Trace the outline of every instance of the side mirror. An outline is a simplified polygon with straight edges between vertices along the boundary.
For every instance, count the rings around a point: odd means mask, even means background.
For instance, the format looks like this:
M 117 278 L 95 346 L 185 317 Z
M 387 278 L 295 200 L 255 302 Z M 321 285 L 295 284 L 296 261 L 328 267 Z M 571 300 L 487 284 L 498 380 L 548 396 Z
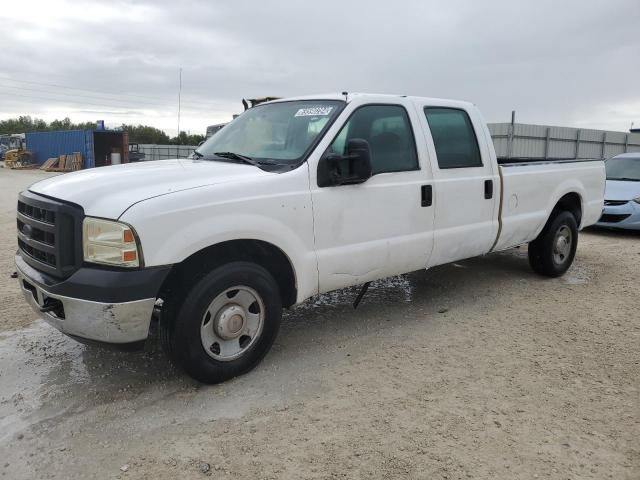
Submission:
M 318 165 L 317 176 L 318 186 L 323 187 L 356 184 L 362 183 L 369 179 L 372 175 L 371 157 L 369 144 L 366 140 L 355 138 L 348 141 L 346 151 L 346 155 L 330 154 L 326 154 L 321 157 Z

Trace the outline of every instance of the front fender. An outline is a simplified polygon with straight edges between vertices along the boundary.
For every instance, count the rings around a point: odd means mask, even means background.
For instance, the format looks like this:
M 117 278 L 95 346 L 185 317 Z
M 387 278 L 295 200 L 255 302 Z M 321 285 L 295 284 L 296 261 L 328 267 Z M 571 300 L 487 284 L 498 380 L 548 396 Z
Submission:
M 297 175 L 278 185 L 265 185 L 264 181 L 253 185 L 243 185 L 243 191 L 252 192 L 251 196 L 238 197 L 237 185 L 217 185 L 210 188 L 201 188 L 158 197 L 134 205 L 120 218 L 134 227 L 141 243 L 145 266 L 177 264 L 200 250 L 226 241 L 247 239 L 267 242 L 282 250 L 290 260 L 297 280 L 298 302 L 318 292 L 318 278 L 313 231 L 313 217 L 310 194 L 306 183 L 296 184 L 301 176 Z M 273 176 L 277 180 L 290 174 Z

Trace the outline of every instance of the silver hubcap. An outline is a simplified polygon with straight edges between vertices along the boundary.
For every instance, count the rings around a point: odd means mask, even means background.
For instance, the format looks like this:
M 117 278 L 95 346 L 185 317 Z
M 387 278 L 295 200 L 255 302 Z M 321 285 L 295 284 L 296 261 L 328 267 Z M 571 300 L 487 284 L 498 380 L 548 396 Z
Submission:
M 572 245 L 572 233 L 569 227 L 563 225 L 557 232 L 554 240 L 553 257 L 555 263 L 559 265 L 565 262 L 570 254 Z
M 228 289 L 216 296 L 207 309 L 203 317 L 201 325 L 201 339 L 204 350 L 213 358 L 222 361 L 234 360 L 244 354 L 255 342 L 259 338 L 263 327 L 265 311 L 263 301 L 257 292 L 248 286 L 237 286 Z

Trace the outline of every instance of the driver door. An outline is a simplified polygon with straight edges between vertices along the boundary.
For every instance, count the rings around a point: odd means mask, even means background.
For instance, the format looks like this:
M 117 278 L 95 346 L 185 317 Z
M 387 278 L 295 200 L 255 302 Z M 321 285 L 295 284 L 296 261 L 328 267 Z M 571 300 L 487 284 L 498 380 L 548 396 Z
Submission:
M 426 267 L 433 245 L 434 209 L 426 196 L 433 187 L 425 144 L 416 144 L 412 123 L 418 125 L 413 106 L 402 99 L 394 99 L 394 103 L 359 104 L 353 101 L 341 115 L 347 121 L 335 123 L 321 144 L 320 154 L 315 162 L 309 162 L 320 293 Z M 352 138 L 365 139 L 370 145 L 373 176 L 362 184 L 318 187 L 317 176 L 318 159 L 331 154 L 344 155 L 347 142 Z

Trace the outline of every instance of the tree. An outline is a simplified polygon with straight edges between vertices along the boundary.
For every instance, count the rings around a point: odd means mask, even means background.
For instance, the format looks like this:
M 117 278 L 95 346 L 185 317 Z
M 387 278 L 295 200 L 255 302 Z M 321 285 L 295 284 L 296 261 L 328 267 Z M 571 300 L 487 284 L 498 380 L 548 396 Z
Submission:
M 33 119 L 29 116 L 18 116 L 20 117 L 0 121 L 0 134 L 8 134 L 23 133 L 31 131 L 44 131 L 48 130 L 48 125 L 43 119 Z
M 141 125 L 129 125 L 123 124 L 121 127 L 123 131 L 128 132 L 130 143 L 153 144 L 169 144 L 170 142 L 169 136 L 163 131 L 154 127 Z
M 187 145 L 196 146 L 198 145 L 207 138 L 203 135 L 195 134 L 188 134 L 184 131 L 180 131 L 179 135 L 170 139 L 170 144 L 179 145 Z
M 12 119 L 0 120 L 0 134 L 10 134 L 45 131 L 74 130 L 92 130 L 96 129 L 96 124 L 92 122 L 73 123 L 68 116 L 61 120 L 57 119 L 47 123 L 44 119 L 33 118 L 29 116 L 21 116 Z M 155 127 L 143 125 L 130 125 L 122 124 L 120 129 L 129 133 L 129 141 L 132 143 L 155 144 L 170 144 L 170 137 L 163 131 Z M 185 136 L 184 141 L 195 141 L 196 139 L 190 137 L 202 137 L 200 136 Z M 202 140 L 198 140 L 196 145 Z

